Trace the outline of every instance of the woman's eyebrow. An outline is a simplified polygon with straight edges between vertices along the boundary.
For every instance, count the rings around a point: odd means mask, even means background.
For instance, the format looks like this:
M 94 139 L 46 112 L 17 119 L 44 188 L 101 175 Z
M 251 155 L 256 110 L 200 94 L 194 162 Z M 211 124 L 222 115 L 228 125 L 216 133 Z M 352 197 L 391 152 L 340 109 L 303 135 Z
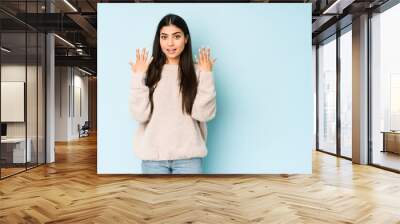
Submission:
M 181 34 L 183 33 L 179 31 L 174 33 L 171 35 Z M 161 35 L 169 35 L 166 33 L 161 33 Z

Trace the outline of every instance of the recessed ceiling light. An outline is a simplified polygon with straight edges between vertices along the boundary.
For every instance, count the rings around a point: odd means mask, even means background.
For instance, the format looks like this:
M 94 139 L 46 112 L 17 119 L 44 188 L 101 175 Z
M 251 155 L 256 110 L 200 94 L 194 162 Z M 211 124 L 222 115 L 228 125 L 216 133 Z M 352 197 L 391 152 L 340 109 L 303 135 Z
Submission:
M 60 36 L 56 34 L 53 35 L 68 45 L 74 48 L 75 48 L 75 45 L 74 45 L 65 39 Z
M 82 69 L 78 67 L 78 71 L 79 70 L 84 73 L 89 75 L 92 76 L 92 74 L 87 71 Z
M 73 11 L 78 12 L 78 10 L 69 2 L 67 1 L 69 0 L 64 0 L 64 1 Z
M 324 10 L 322 14 L 342 14 L 344 9 L 353 3 L 356 0 L 335 0 L 328 8 Z
M 4 47 L 1 47 L 1 49 L 0 47 L 1 51 L 3 51 L 7 53 L 10 53 L 12 51 Z

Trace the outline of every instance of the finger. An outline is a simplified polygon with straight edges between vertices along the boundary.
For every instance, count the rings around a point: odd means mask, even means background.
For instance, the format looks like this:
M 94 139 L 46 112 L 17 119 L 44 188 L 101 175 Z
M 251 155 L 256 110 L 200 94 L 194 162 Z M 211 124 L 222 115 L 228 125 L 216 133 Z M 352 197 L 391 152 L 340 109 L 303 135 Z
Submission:
M 140 58 L 139 49 L 136 49 L 136 62 L 139 61 Z
M 217 59 L 216 58 L 212 60 L 212 64 L 214 65 Z
M 145 54 L 145 48 L 142 48 L 141 59 L 141 60 L 145 62 L 144 58 Z
M 146 62 L 147 62 L 148 56 L 148 52 L 146 48 L 145 51 L 143 52 L 145 52 L 143 57 L 143 61 Z
M 198 52 L 198 58 L 200 64 L 201 61 L 201 49 L 199 49 Z
M 201 52 L 202 54 L 202 63 L 205 63 L 206 62 L 206 58 L 205 55 L 206 57 L 205 52 L 205 48 L 202 48 Z
M 206 64 L 208 61 L 207 48 L 204 48 L 203 50 L 204 60 Z
M 202 64 L 203 60 L 202 50 L 200 47 L 199 52 L 199 63 Z
M 209 47 L 207 50 L 207 59 L 210 60 L 211 60 L 211 55 L 210 51 L 211 51 Z
M 208 49 L 206 48 L 204 48 L 204 53 L 203 51 L 204 55 L 205 63 L 208 63 L 209 61 L 208 53 Z

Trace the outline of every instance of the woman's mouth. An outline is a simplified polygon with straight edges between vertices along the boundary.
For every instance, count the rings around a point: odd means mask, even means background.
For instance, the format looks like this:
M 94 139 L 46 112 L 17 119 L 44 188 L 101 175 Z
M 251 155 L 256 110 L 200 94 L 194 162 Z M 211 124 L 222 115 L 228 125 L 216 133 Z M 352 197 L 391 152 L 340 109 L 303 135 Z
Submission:
M 166 49 L 166 51 L 170 54 L 174 54 L 176 51 L 176 49 Z

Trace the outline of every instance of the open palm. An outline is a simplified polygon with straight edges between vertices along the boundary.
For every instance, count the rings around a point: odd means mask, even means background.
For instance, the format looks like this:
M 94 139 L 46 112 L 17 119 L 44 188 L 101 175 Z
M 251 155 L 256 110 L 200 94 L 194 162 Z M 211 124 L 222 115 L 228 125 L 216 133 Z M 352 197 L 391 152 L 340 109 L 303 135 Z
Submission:
M 210 48 L 200 48 L 199 51 L 199 57 L 195 56 L 198 64 L 201 71 L 207 72 L 211 72 L 214 64 L 215 64 L 216 59 L 212 59 L 211 56 L 211 52 Z
M 140 49 L 136 49 L 136 60 L 134 64 L 131 60 L 129 63 L 131 66 L 132 73 L 146 73 L 149 66 L 149 65 L 153 59 L 153 57 L 148 58 L 148 53 L 147 49 L 143 48 L 140 52 Z

